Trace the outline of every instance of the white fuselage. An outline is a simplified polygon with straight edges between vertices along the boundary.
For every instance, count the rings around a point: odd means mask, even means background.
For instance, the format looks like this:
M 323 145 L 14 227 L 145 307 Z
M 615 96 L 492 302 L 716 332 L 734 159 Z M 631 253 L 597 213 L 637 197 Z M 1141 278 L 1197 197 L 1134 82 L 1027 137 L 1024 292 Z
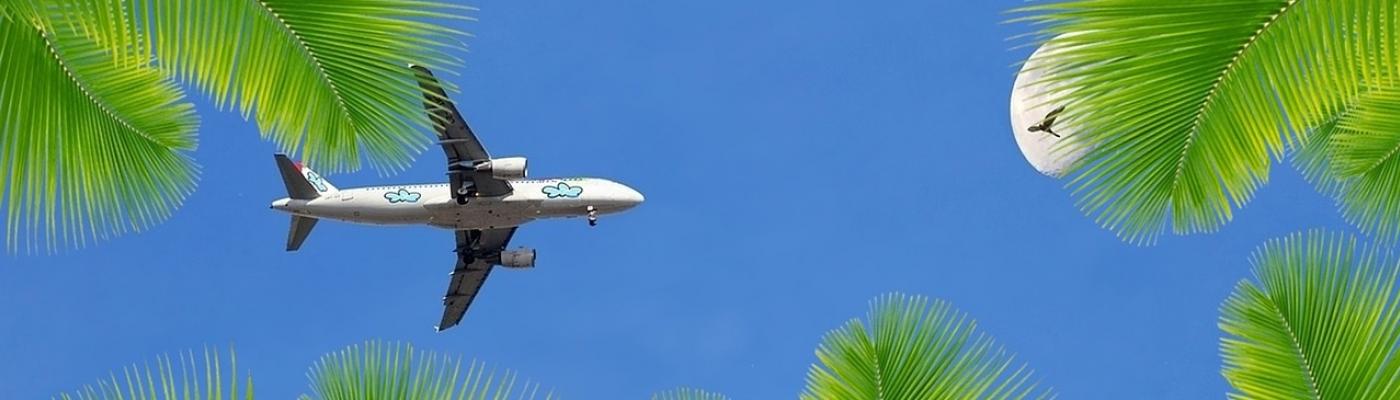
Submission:
M 554 179 L 526 179 L 509 181 L 514 190 L 508 195 L 492 197 L 470 197 L 465 204 L 458 204 L 447 183 L 394 185 L 344 189 L 322 194 L 310 200 L 284 198 L 273 202 L 272 208 L 299 216 L 339 220 L 354 223 L 381 225 L 420 224 L 455 230 L 504 228 L 518 226 L 537 219 L 577 217 L 621 212 L 640 204 L 645 199 L 638 191 L 617 182 L 596 178 L 558 178 Z

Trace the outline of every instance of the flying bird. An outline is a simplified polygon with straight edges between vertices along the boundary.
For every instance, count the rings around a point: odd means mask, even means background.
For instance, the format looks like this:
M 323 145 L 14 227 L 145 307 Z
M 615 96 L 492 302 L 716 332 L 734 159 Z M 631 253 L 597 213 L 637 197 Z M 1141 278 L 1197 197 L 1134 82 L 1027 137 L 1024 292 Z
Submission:
M 1028 132 L 1038 132 L 1043 131 L 1057 138 L 1061 136 L 1057 134 L 1051 129 L 1059 114 L 1065 110 L 1065 106 L 1061 106 L 1051 111 L 1041 120 L 1034 125 L 1027 128 Z

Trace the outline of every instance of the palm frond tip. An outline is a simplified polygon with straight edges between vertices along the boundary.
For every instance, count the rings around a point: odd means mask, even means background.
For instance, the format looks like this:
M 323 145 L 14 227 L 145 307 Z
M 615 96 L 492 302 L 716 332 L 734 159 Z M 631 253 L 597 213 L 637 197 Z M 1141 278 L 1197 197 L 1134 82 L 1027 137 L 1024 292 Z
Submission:
M 554 398 L 552 394 L 533 383 L 517 381 L 516 374 L 508 371 L 499 376 L 482 364 L 472 360 L 464 369 L 460 359 L 415 350 L 411 345 L 389 344 L 373 341 L 328 354 L 315 364 L 308 376 L 310 380 L 310 393 L 300 397 L 305 400 L 412 399 L 457 399 L 464 400 L 517 398 L 521 399 Z
M 1256 252 L 1254 260 L 1255 281 L 1242 281 L 1222 306 L 1220 325 L 1226 336 L 1222 338 L 1221 351 L 1225 364 L 1223 373 L 1237 395 L 1246 398 L 1317 398 L 1388 399 L 1400 397 L 1400 361 L 1395 354 L 1400 340 L 1400 309 L 1397 305 L 1396 282 L 1400 267 L 1392 256 L 1377 249 L 1358 244 L 1353 236 L 1312 232 L 1269 242 Z
M 1026 366 L 1014 363 L 1011 356 L 993 342 L 991 338 L 978 331 L 974 322 L 945 302 L 894 294 L 881 297 L 872 303 L 868 327 L 857 319 L 826 335 L 816 352 L 819 362 L 809 369 L 806 389 L 800 397 L 804 399 L 938 398 L 1021 399 L 1031 397 L 1044 398 L 1052 395 L 1047 391 L 1037 389 Z
M 139 63 L 116 63 L 92 41 L 70 29 L 52 27 L 15 17 L 0 21 L 0 58 L 0 77 L 30 77 L 0 84 L 0 119 L 7 121 L 0 129 L 0 183 L 0 203 L 5 206 L 7 248 L 54 249 L 141 229 L 167 218 L 193 188 L 198 170 L 187 154 L 196 144 L 193 134 L 199 122 L 178 87 L 155 70 Z

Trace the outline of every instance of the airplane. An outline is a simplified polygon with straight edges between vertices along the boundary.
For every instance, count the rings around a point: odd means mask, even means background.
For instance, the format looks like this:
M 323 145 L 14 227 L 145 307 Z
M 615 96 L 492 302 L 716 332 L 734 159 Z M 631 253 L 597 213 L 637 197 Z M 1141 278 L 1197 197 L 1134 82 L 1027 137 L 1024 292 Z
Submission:
M 390 185 L 345 189 L 338 189 L 316 172 L 280 153 L 274 157 L 289 196 L 272 202 L 271 208 L 292 215 L 286 246 L 287 251 L 297 251 L 320 219 L 330 219 L 354 223 L 380 225 L 424 225 L 451 230 L 455 233 L 457 260 L 448 289 L 443 299 L 445 309 L 436 330 L 440 332 L 459 324 L 493 267 L 533 268 L 537 251 L 527 248 L 508 250 L 507 246 L 519 226 L 541 219 L 585 217 L 590 226 L 596 226 L 599 216 L 626 211 L 642 203 L 645 197 L 636 190 L 621 183 L 601 178 L 527 178 L 527 159 L 523 157 L 492 157 L 485 149 L 429 70 L 420 66 L 412 66 L 425 94 L 424 106 L 433 120 L 440 144 L 446 156 L 447 183 Z

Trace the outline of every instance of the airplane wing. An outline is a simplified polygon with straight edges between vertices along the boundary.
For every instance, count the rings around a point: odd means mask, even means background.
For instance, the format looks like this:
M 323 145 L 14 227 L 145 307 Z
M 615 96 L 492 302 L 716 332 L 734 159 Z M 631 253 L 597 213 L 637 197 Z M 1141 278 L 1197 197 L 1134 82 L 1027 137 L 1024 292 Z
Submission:
M 456 231 L 458 261 L 452 275 L 451 282 L 444 298 L 445 309 L 437 329 L 442 331 L 458 324 L 473 301 L 494 265 L 499 253 L 506 248 L 516 229 L 512 228 Z
M 490 173 L 475 171 L 476 164 L 490 160 L 489 154 L 472 131 L 430 70 L 417 65 L 413 66 L 421 87 L 425 90 L 425 100 L 424 105 L 433 121 L 439 137 L 439 142 L 446 155 L 452 192 L 458 194 L 464 194 L 464 188 L 481 196 L 497 196 L 509 194 L 513 189 L 507 181 L 494 178 Z

